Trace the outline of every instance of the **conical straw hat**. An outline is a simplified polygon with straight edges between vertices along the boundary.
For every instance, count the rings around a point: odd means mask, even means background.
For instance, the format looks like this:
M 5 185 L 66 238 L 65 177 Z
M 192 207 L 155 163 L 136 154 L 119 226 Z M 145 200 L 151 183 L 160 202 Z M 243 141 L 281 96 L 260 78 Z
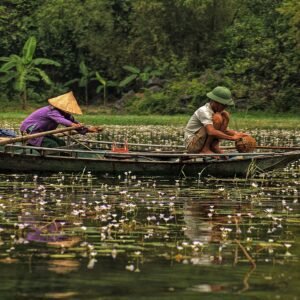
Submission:
M 80 115 L 83 113 L 82 112 L 79 106 L 75 97 L 74 96 L 72 91 L 54 98 L 48 99 L 48 102 L 53 106 L 65 112 L 72 114 L 76 114 Z

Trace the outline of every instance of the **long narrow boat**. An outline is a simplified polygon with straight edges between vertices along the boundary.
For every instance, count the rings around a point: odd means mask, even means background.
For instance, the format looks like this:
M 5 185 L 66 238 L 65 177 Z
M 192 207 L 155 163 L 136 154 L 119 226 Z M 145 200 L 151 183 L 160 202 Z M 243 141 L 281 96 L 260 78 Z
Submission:
M 139 151 L 120 153 L 109 150 L 93 149 L 87 146 L 89 150 L 83 149 L 51 148 L 33 147 L 13 144 L 4 146 L 0 149 L 0 171 L 11 172 L 71 172 L 75 173 L 91 171 L 94 174 L 123 174 L 130 171 L 135 175 L 174 176 L 198 177 L 211 175 L 217 177 L 247 177 L 262 172 L 266 172 L 285 167 L 287 164 L 300 159 L 300 150 L 296 150 L 284 152 L 265 152 L 245 153 L 243 154 L 234 152 L 230 153 L 220 154 L 216 160 L 215 156 L 207 154 L 188 154 L 181 151 Z

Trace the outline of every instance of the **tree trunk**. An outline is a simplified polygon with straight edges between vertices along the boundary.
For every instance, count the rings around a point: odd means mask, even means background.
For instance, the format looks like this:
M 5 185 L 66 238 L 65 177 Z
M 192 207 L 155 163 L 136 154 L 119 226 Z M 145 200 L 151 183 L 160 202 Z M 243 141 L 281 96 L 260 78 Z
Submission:
M 85 88 L 85 102 L 88 107 L 88 85 L 86 85 Z
M 106 105 L 107 92 L 107 88 L 105 84 L 104 86 L 103 97 L 103 102 L 105 107 Z
M 21 97 L 22 109 L 25 110 L 27 105 L 27 93 L 26 89 L 22 92 L 21 93 Z

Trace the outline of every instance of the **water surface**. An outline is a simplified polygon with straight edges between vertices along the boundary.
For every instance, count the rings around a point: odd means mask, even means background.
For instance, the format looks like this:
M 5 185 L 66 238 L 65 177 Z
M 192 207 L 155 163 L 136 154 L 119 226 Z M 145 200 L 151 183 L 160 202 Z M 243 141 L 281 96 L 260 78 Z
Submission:
M 298 285 L 299 279 L 300 233 L 299 204 L 300 166 L 298 161 L 284 169 L 250 179 L 234 179 L 197 178 L 184 179 L 157 177 L 138 177 L 130 171 L 115 177 L 97 177 L 90 173 L 70 174 L 0 174 L 0 299 L 222 299 L 299 299 L 300 289 Z M 281 134 L 285 139 L 285 145 L 298 145 L 300 132 L 280 132 L 272 138 L 265 132 L 260 132 L 264 143 L 276 144 Z M 130 136 L 129 142 L 150 142 L 142 136 L 146 129 L 142 128 L 129 134 L 130 130 L 112 132 L 109 137 L 120 140 Z M 165 131 L 162 135 L 152 133 L 151 139 L 152 143 L 163 143 L 176 142 L 178 131 Z

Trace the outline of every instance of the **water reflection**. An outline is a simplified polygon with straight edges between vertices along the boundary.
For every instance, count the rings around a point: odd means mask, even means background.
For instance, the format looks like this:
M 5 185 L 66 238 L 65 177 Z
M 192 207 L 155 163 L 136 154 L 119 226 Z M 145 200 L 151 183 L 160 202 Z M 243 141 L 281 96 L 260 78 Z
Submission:
M 77 261 L 73 259 L 53 259 L 48 262 L 49 265 L 48 268 L 49 271 L 54 272 L 58 274 L 65 274 L 71 272 L 77 271 L 79 269 L 80 265 L 81 264 Z
M 43 222 L 39 223 L 35 220 L 33 218 L 23 217 L 23 222 L 26 224 L 27 228 L 26 240 L 32 242 L 42 243 L 46 243 L 50 246 L 55 246 L 63 248 L 68 248 L 73 246 L 77 244 L 81 241 L 80 237 L 74 236 L 67 236 L 63 229 L 70 225 L 65 222 L 58 221 L 54 220 L 46 224 Z
M 220 242 L 221 238 L 221 233 L 220 229 L 218 225 L 218 220 L 216 217 L 212 218 L 213 213 L 212 213 L 215 209 L 216 205 L 210 205 L 201 201 L 197 199 L 198 200 L 188 201 L 184 204 L 184 222 L 186 223 L 187 229 L 185 230 L 185 234 L 190 240 L 195 241 L 199 241 L 203 243 Z M 219 200 L 212 200 L 212 203 L 215 203 Z
M 128 174 L 119 178 L 105 179 L 91 176 L 80 176 L 57 174 L 50 177 L 12 177 L 0 174 L 0 240 L 0 265 L 10 274 L 18 274 L 26 284 L 21 288 L 29 295 L 33 295 L 29 282 L 34 278 L 39 282 L 41 273 L 43 280 L 55 283 L 57 274 L 68 290 L 53 288 L 47 297 L 67 297 L 71 292 L 75 299 L 84 299 L 87 286 L 91 291 L 91 298 L 96 298 L 99 292 L 107 291 L 108 299 L 124 296 L 125 285 L 129 291 L 127 297 L 141 295 L 146 291 L 160 299 L 162 291 L 167 291 L 179 299 L 186 299 L 186 295 L 208 294 L 247 294 L 256 290 L 263 291 L 277 285 L 282 296 L 286 291 L 283 285 L 284 277 L 276 278 L 275 274 L 289 273 L 291 285 L 294 286 L 299 254 L 299 244 L 295 237 L 300 232 L 297 225 L 299 176 L 298 164 L 294 164 L 292 168 L 265 178 L 255 178 L 251 181 L 208 179 L 200 183 L 196 180 L 173 181 L 156 178 L 137 178 Z M 10 281 L 0 275 L 4 288 Z M 252 264 L 246 253 L 255 261 L 257 268 L 251 268 Z M 25 263 L 31 270 L 18 268 Z M 47 286 L 42 287 L 43 295 L 47 294 Z M 291 181 L 288 173 L 294 174 Z

